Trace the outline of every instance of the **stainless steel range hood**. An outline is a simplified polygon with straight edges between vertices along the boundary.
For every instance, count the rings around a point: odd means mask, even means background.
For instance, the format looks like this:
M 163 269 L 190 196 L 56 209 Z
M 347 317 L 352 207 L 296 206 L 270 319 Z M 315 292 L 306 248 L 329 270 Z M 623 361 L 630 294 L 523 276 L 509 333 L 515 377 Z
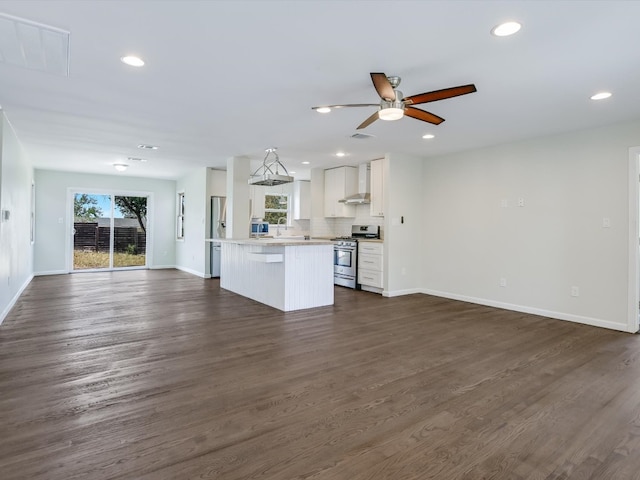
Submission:
M 370 167 L 369 164 L 361 164 L 358 168 L 358 193 L 339 200 L 339 202 L 347 204 L 370 204 L 371 200 L 370 199 L 369 186 L 370 182 L 369 171 Z
M 266 155 L 261 166 L 251 175 L 248 181 L 248 185 L 256 185 L 271 186 L 280 185 L 293 182 L 294 178 L 289 175 L 287 169 L 280 161 L 276 152 L 277 148 L 273 147 L 266 150 Z M 284 175 L 279 172 L 280 167 L 284 171 Z M 269 160 L 269 155 L 273 155 L 274 158 Z
M 370 202 L 370 194 L 368 193 L 357 193 L 359 194 L 352 195 L 341 200 L 339 202 L 347 204 L 369 204 Z

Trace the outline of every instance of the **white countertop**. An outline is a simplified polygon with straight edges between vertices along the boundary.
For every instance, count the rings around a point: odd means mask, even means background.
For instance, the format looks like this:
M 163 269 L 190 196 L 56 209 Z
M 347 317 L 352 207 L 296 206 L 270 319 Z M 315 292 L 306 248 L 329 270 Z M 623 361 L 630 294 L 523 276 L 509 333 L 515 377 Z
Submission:
M 230 239 L 204 239 L 209 242 L 232 243 L 246 245 L 269 246 L 306 246 L 331 245 L 334 243 L 328 240 L 313 238 L 306 240 L 303 238 L 281 238 L 275 237 L 273 238 L 252 238 Z

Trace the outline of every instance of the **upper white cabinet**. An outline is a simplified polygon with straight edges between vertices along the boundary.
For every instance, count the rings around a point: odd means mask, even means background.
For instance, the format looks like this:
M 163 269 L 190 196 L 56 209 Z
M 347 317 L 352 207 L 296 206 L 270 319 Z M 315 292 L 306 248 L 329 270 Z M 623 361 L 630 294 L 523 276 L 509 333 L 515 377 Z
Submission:
M 371 176 L 370 183 L 371 190 L 370 211 L 370 215 L 373 216 L 384 217 L 384 178 L 383 159 L 373 160 L 370 163 L 370 172 Z
M 296 220 L 311 219 L 311 182 L 307 181 L 295 181 L 293 184 L 293 201 L 292 205 L 293 209 L 293 219 Z
M 265 214 L 265 196 L 266 192 L 265 190 L 266 186 L 252 185 L 250 187 L 250 201 L 251 217 L 264 218 Z
M 325 217 L 355 217 L 356 210 L 354 205 L 349 205 L 338 202 L 346 197 L 357 193 L 358 187 L 357 168 L 348 166 L 344 166 L 336 168 L 325 170 L 324 201 L 324 213 Z

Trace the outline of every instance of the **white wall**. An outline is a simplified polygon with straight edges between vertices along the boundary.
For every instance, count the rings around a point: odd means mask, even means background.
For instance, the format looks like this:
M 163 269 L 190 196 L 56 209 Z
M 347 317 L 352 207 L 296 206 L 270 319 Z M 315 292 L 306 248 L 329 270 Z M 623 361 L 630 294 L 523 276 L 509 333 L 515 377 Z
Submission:
M 150 268 L 158 268 L 173 267 L 175 263 L 175 182 L 170 180 L 160 180 L 118 175 L 103 175 L 85 174 L 37 169 L 35 173 L 36 193 L 36 238 L 34 256 L 34 267 L 36 274 L 69 273 L 71 261 L 67 254 L 71 240 L 71 223 L 70 206 L 68 202 L 69 189 L 80 189 L 93 194 L 92 189 L 109 190 L 115 193 L 136 191 L 147 192 L 152 194 L 148 222 L 150 242 L 147 246 L 147 255 Z
M 422 251 L 422 283 L 424 292 L 485 304 L 628 331 L 629 208 L 628 189 L 629 148 L 640 144 L 640 122 L 635 122 L 488 148 L 423 161 L 423 220 L 425 227 L 418 250 Z M 579 287 L 579 297 L 570 296 L 572 286 Z M 610 228 L 603 228 L 603 218 L 610 219 Z M 500 278 L 506 279 L 507 287 L 500 287 Z M 518 206 L 518 199 L 523 199 L 525 206 Z
M 422 277 L 420 257 L 423 253 L 422 238 L 423 213 L 422 208 L 422 173 L 423 163 L 422 159 L 406 155 L 392 153 L 385 156 L 383 166 L 385 182 L 384 229 L 384 288 L 383 295 L 390 296 L 420 292 Z
M 0 210 L 9 212 L 9 217 L 6 221 L 0 217 L 0 324 L 2 322 L 21 293 L 30 281 L 33 275 L 33 248 L 31 244 L 31 225 L 30 221 L 31 205 L 31 187 L 33 179 L 33 170 L 10 124 L 2 111 L 0 125 Z
M 227 225 L 226 232 L 227 238 L 248 238 L 250 233 L 250 190 L 248 182 L 250 174 L 250 161 L 248 157 L 239 156 L 227 159 Z
M 177 181 L 176 186 L 176 192 L 184 192 L 185 198 L 184 240 L 175 240 L 176 250 L 176 268 L 205 278 L 209 276 L 207 264 L 209 244 L 204 241 L 208 236 L 207 225 L 207 216 L 209 199 L 207 186 L 208 180 L 208 169 L 202 168 L 196 170 L 191 174 Z
M 207 169 L 207 191 L 209 197 L 214 196 L 220 196 L 227 197 L 226 187 L 227 189 L 226 170 L 211 169 Z

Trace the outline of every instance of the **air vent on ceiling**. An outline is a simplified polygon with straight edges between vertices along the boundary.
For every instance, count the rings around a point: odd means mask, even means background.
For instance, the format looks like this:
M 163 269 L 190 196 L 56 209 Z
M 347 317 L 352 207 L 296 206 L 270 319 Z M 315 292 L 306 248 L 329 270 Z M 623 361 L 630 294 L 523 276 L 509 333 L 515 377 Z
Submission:
M 0 62 L 26 68 L 64 76 L 69 76 L 69 48 L 70 32 L 61 29 L 5 14 L 0 14 Z
M 372 138 L 375 136 L 373 135 L 362 133 L 356 133 L 352 135 L 351 134 L 351 138 L 358 139 L 367 139 Z

